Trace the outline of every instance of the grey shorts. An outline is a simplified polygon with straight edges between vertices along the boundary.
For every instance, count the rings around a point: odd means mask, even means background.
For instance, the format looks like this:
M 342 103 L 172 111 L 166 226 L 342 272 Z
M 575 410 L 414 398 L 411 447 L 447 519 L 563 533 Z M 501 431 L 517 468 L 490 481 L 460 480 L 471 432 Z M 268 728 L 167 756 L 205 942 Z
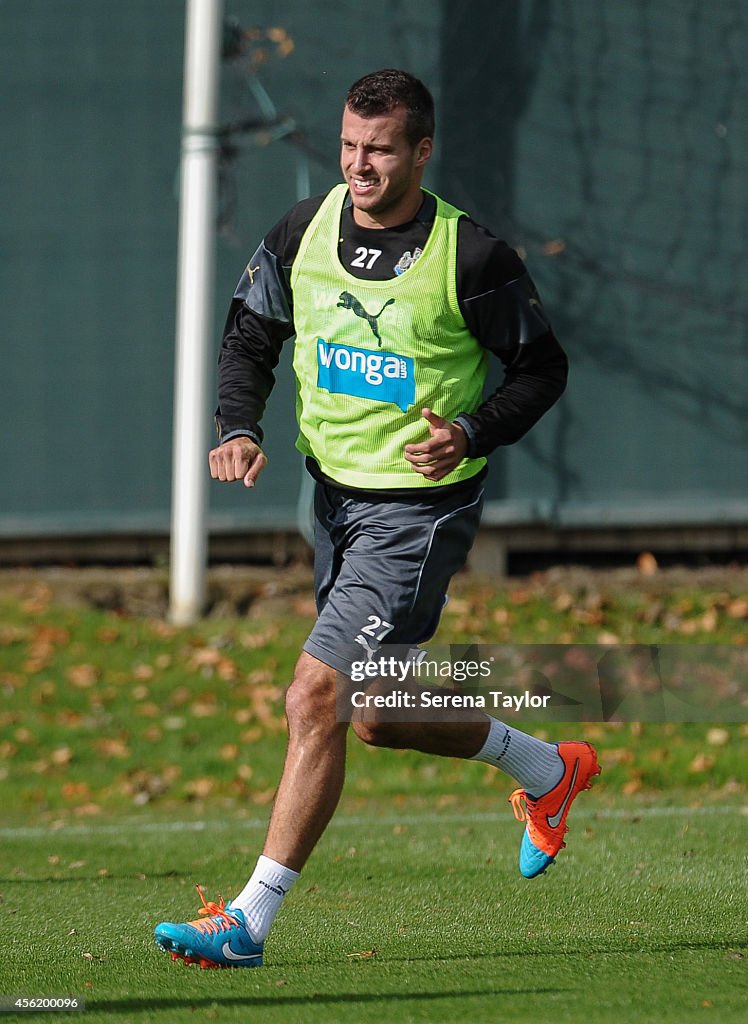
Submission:
M 479 525 L 483 501 L 483 482 L 441 494 L 437 488 L 417 497 L 372 502 L 318 482 L 315 491 L 315 590 L 319 617 L 304 646 L 305 651 L 335 669 L 349 675 L 351 662 L 364 660 L 384 643 L 412 646 L 430 639 L 436 631 L 451 577 L 465 564 Z

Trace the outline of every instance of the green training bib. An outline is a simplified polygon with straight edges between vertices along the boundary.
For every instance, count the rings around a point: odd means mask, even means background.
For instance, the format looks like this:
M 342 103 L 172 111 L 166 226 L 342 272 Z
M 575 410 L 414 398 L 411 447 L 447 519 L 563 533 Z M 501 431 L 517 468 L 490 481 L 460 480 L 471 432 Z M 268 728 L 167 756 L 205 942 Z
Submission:
M 485 465 L 485 458 L 466 459 L 437 485 L 411 469 L 403 454 L 404 445 L 429 439 L 429 427 L 420 410 L 427 407 L 449 420 L 476 410 L 481 403 L 487 368 L 488 354 L 468 330 L 460 312 L 456 292 L 457 224 L 462 213 L 436 197 L 435 220 L 421 257 L 401 275 L 385 281 L 366 281 L 351 276 L 339 260 L 338 249 L 341 210 L 349 189 L 342 183 L 331 190 L 304 234 L 291 274 L 296 334 L 294 364 L 297 386 L 298 450 L 313 457 L 327 476 L 342 484 L 365 489 L 435 487 L 471 478 Z

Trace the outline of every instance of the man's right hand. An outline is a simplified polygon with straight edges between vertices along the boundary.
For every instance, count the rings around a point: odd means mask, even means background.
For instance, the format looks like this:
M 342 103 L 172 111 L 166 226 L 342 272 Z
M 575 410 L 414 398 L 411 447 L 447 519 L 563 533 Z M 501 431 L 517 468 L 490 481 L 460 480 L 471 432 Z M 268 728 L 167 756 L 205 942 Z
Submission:
M 248 437 L 240 436 L 231 439 L 209 452 L 210 477 L 225 482 L 242 481 L 247 488 L 254 487 L 257 477 L 267 463 L 267 459 L 259 446 Z

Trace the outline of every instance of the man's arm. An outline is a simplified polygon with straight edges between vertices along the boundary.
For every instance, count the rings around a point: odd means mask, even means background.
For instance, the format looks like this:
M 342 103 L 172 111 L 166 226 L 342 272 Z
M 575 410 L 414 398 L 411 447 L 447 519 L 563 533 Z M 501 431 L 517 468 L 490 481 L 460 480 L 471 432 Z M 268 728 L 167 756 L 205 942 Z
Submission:
M 468 438 L 468 454 L 472 457 L 488 455 L 497 447 L 514 443 L 524 436 L 563 393 L 567 380 L 568 360 L 553 332 L 534 285 L 523 263 L 514 251 L 471 221 L 460 222 L 460 247 L 458 251 L 458 297 L 467 326 L 481 344 L 501 359 L 505 369 L 504 382 L 472 413 L 458 416 L 455 422 L 463 428 Z
M 509 363 L 505 362 L 506 371 L 504 381 L 482 404 L 474 414 L 461 414 L 454 421 L 464 429 L 468 439 L 468 454 L 472 457 L 488 455 L 498 447 L 512 444 L 521 439 L 555 403 L 565 390 L 568 372 L 568 359 L 554 335 L 550 332 L 526 345 L 517 346 L 515 358 Z
M 290 270 L 303 234 L 322 200 L 318 197 L 298 204 L 274 227 L 254 254 L 240 280 L 229 308 L 219 354 L 218 392 L 219 400 L 215 420 L 221 446 L 210 454 L 211 472 L 215 479 L 226 480 L 255 480 L 248 469 L 257 465 L 257 453 L 264 437 L 260 422 L 275 381 L 275 373 L 283 343 L 294 334 Z M 227 443 L 232 443 L 232 449 L 221 450 Z
M 245 271 L 230 307 L 223 335 L 219 357 L 218 388 L 218 406 L 215 417 L 219 440 L 223 442 L 237 436 L 248 436 L 261 443 L 264 436 L 260 424 L 267 401 L 275 382 L 275 373 L 283 344 L 293 333 L 290 310 L 280 319 L 263 315 L 258 297 L 251 295 L 252 288 L 248 282 L 248 271 Z M 256 255 L 248 266 L 258 267 Z M 264 267 L 266 280 L 270 273 L 266 263 Z

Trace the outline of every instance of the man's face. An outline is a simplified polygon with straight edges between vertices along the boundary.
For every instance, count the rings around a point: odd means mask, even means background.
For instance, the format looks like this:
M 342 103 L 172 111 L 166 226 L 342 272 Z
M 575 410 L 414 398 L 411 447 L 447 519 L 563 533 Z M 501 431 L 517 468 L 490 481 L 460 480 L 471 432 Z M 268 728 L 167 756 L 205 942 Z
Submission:
M 361 117 L 346 107 L 343 114 L 341 136 L 341 168 L 349 188 L 356 222 L 364 227 L 379 228 L 395 226 L 413 218 L 421 204 L 420 185 L 424 168 L 432 152 L 431 139 L 425 138 L 414 147 L 408 142 L 405 131 L 406 112 L 404 107 L 397 107 L 389 113 L 368 118 Z

